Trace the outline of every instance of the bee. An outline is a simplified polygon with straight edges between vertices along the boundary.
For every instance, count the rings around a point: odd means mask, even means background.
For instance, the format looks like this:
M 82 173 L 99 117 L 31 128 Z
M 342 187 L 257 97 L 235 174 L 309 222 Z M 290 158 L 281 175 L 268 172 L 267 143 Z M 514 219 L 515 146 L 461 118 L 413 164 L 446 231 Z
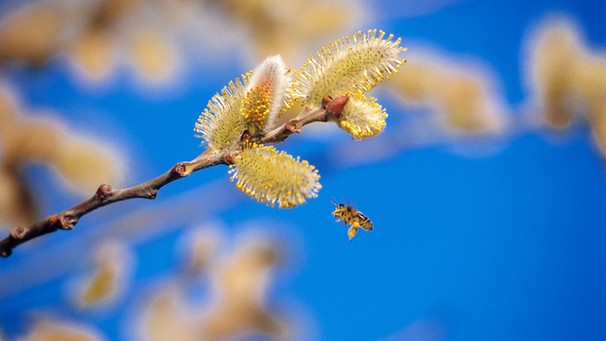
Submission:
M 331 214 L 336 218 L 337 218 L 336 222 L 343 221 L 346 227 L 349 223 L 351 225 L 348 231 L 348 236 L 350 241 L 357 233 L 359 227 L 367 231 L 373 230 L 373 224 L 371 220 L 361 212 L 349 205 L 341 204 L 333 200 L 333 204 L 335 205 L 335 209 Z

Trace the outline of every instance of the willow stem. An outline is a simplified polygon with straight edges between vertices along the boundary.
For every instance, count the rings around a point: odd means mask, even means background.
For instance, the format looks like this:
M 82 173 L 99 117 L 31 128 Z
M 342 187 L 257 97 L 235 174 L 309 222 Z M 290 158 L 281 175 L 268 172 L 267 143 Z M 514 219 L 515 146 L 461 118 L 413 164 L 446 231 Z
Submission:
M 221 164 L 228 165 L 233 164 L 234 157 L 240 152 L 241 142 L 232 148 L 220 151 L 207 150 L 191 161 L 178 162 L 169 170 L 163 174 L 146 182 L 125 189 L 114 189 L 111 185 L 105 184 L 100 185 L 92 197 L 70 208 L 43 219 L 28 226 L 14 226 L 9 235 L 0 241 L 0 256 L 7 257 L 11 255 L 14 248 L 34 238 L 59 230 L 72 230 L 79 221 L 81 217 L 101 207 L 125 200 L 136 198 L 155 199 L 159 190 L 170 183 L 188 176 L 197 171 Z M 302 126 L 316 121 L 326 121 L 326 114 L 324 108 L 310 109 L 305 108 L 296 118 L 292 119 L 257 139 L 260 143 L 275 143 L 283 141 L 294 133 L 299 133 Z

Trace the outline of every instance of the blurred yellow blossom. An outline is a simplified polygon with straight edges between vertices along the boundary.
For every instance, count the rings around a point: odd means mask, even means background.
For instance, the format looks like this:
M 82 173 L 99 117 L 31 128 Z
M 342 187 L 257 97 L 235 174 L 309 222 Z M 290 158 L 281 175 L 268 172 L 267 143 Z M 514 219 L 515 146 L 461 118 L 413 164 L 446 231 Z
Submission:
M 100 332 L 90 327 L 76 324 L 69 322 L 58 321 L 46 319 L 42 319 L 37 321 L 24 337 L 19 339 L 22 341 L 101 341 L 106 339 Z
M 606 53 L 589 48 L 584 41 L 579 30 L 574 26 L 572 22 L 564 18 L 550 18 L 540 25 L 535 34 L 530 40 L 530 63 L 528 72 L 530 76 L 531 87 L 541 110 L 542 117 L 549 126 L 560 129 L 568 127 L 576 118 L 588 121 L 591 127 L 593 135 L 602 154 L 606 156 Z
M 34 195 L 22 176 L 23 168 L 31 163 L 43 163 L 56 172 L 67 187 L 77 193 L 89 196 L 102 182 L 109 182 L 119 186 L 125 178 L 125 171 L 122 153 L 103 142 L 76 132 L 71 129 L 54 114 L 37 111 L 30 115 L 31 110 L 23 107 L 17 95 L 8 83 L 0 83 L 0 165 L 0 180 L 3 190 L 0 196 L 0 221 L 19 224 L 30 223 L 37 218 L 37 209 Z
M 101 305 L 115 301 L 120 294 L 124 291 L 126 284 L 126 277 L 129 270 L 132 257 L 127 250 L 125 245 L 122 245 L 117 242 L 112 241 L 102 243 L 98 248 L 96 256 L 96 265 L 94 270 L 83 282 L 77 290 L 76 304 L 80 307 L 89 307 Z
M 265 333 L 275 338 L 283 338 L 287 332 L 286 327 L 282 321 L 265 307 L 268 287 L 272 276 L 273 268 L 279 259 L 280 255 L 278 248 L 271 243 L 255 241 L 250 241 L 239 246 L 229 257 L 222 260 L 212 274 L 213 286 L 213 299 L 204 317 L 205 340 L 224 340 L 240 336 L 244 333 L 257 330 Z
M 533 41 L 531 51 L 529 71 L 533 89 L 542 107 L 542 114 L 547 124 L 555 128 L 565 128 L 573 121 L 574 111 L 567 102 L 574 86 L 573 81 L 573 69 L 581 49 L 578 33 L 568 25 L 563 22 L 546 23 L 538 32 L 537 36 Z
M 154 2 L 134 0 L 62 1 L 58 0 L 44 0 L 14 6 L 7 14 L 0 17 L 0 63 L 4 61 L 18 61 L 26 65 L 38 65 L 46 63 L 59 56 L 67 57 L 77 74 L 85 79 L 95 82 L 109 79 L 120 64 L 131 67 L 139 78 L 147 82 L 167 81 L 177 71 L 178 58 L 175 31 L 183 22 L 168 20 L 174 15 L 183 16 L 188 6 L 180 6 L 163 1 Z
M 37 4 L 30 4 L 10 13 L 4 17 L 0 24 L 0 61 L 13 60 L 19 60 L 36 65 L 39 65 L 45 62 L 62 48 L 64 43 L 62 39 L 61 31 L 65 21 L 61 14 L 54 9 L 52 4 L 48 2 L 41 2 Z
M 133 37 L 132 54 L 134 68 L 142 79 L 153 82 L 167 82 L 170 76 L 176 73 L 177 64 L 179 59 L 176 52 L 177 48 L 172 41 L 167 35 L 149 28 L 140 28 Z
M 195 231 L 188 233 L 183 239 L 184 244 L 185 242 L 183 255 L 186 271 L 192 273 L 198 273 L 209 270 L 208 268 L 212 262 L 212 258 L 218 250 L 223 237 L 221 231 L 216 227 L 212 226 L 193 230 Z
M 55 144 L 55 150 L 51 160 L 52 166 L 61 176 L 65 180 L 65 184 L 74 191 L 89 194 L 95 190 L 100 184 L 106 182 L 118 186 L 125 180 L 125 165 L 120 151 L 116 148 L 109 145 L 105 145 L 101 140 L 78 134 L 72 134 L 70 137 L 66 136 Z
M 141 339 L 149 341 L 169 341 L 176 340 L 183 341 L 206 340 L 200 336 L 203 334 L 200 320 L 188 305 L 183 294 L 179 288 L 174 286 L 169 286 L 160 290 L 147 300 L 142 315 L 142 323 L 140 331 Z
M 276 265 L 281 259 L 282 251 L 276 242 L 257 230 L 245 234 L 237 243 L 220 243 L 214 246 L 220 249 L 205 260 L 206 266 L 198 279 L 204 279 L 203 285 L 209 295 L 202 300 L 192 298 L 189 291 L 193 283 L 182 278 L 164 284 L 153 289 L 151 296 L 144 300 L 137 329 L 141 339 L 155 341 L 167 341 L 171 340 L 190 341 L 198 340 L 213 341 L 238 339 L 252 333 L 265 333 L 269 339 L 285 339 L 290 332 L 289 324 L 268 306 L 267 301 L 275 275 Z M 212 235 L 216 233 L 208 230 L 197 232 Z
M 289 62 L 300 62 L 299 58 L 307 47 L 329 37 L 349 30 L 360 23 L 365 16 L 366 12 L 362 2 L 351 0 L 292 0 L 288 1 L 274 0 L 204 0 L 208 3 L 219 6 L 227 15 L 231 22 L 245 27 L 248 34 L 247 40 L 255 43 L 250 46 L 256 59 L 279 53 Z
M 110 75 L 118 61 L 118 57 L 113 48 L 113 43 L 111 34 L 103 30 L 90 30 L 82 33 L 79 38 L 72 43 L 70 57 L 73 62 L 73 68 L 86 78 L 93 80 L 107 79 Z
M 472 61 L 460 61 L 453 58 L 447 58 L 435 52 L 420 49 L 413 52 L 411 62 L 407 64 L 406 72 L 398 74 L 388 85 L 398 96 L 408 103 L 413 104 L 419 104 L 433 108 L 440 116 L 439 122 L 449 131 L 471 134 L 497 134 L 505 131 L 508 123 L 503 102 L 495 88 L 496 79 L 476 62 Z

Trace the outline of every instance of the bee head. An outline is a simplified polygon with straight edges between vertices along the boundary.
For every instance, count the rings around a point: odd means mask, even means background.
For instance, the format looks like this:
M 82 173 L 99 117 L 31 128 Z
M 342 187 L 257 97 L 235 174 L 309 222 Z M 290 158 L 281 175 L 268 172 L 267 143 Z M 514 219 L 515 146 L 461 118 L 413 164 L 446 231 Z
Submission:
M 331 201 L 336 207 L 337 208 L 341 208 L 345 205 L 339 203 L 333 198 Z

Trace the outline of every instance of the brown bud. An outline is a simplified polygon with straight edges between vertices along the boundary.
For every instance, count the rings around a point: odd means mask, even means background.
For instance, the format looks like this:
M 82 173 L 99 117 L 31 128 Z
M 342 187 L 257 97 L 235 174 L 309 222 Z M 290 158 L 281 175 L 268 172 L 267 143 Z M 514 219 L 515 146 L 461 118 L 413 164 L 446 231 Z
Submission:
M 96 196 L 103 200 L 110 196 L 114 190 L 112 186 L 107 184 L 103 184 L 99 186 L 95 194 L 96 194 Z
M 15 239 L 23 239 L 26 234 L 28 230 L 28 229 L 25 228 L 20 226 L 16 226 L 11 230 L 10 235 Z
M 346 94 L 342 96 L 338 96 L 332 99 L 327 103 L 326 108 L 326 114 L 328 120 L 338 120 L 343 110 L 345 105 L 349 102 L 349 98 Z
M 242 134 L 240 140 L 241 141 L 245 141 L 250 140 L 252 136 L 251 135 L 250 131 L 247 128 Z
M 326 109 L 327 104 L 333 99 L 331 96 L 327 95 L 324 95 L 322 99 L 321 105 L 323 109 Z

